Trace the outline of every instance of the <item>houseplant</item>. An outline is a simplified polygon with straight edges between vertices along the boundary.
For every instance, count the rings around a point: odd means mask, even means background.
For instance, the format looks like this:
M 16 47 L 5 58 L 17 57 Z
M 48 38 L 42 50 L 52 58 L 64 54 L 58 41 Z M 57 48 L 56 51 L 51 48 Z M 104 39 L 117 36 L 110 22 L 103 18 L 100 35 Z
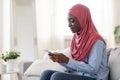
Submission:
M 120 43 L 120 25 L 119 25 L 117 26 L 116 26 L 114 31 L 115 41 L 117 44 Z
M 7 72 L 14 71 L 18 71 L 18 57 L 20 57 L 20 52 L 14 51 L 7 51 L 4 53 L 2 53 L 1 59 L 3 59 L 7 64 Z
M 3 53 L 2 54 L 1 60 L 2 58 L 5 62 L 11 59 L 18 59 L 16 58 L 20 57 L 20 52 L 14 51 L 5 51 L 7 52 Z

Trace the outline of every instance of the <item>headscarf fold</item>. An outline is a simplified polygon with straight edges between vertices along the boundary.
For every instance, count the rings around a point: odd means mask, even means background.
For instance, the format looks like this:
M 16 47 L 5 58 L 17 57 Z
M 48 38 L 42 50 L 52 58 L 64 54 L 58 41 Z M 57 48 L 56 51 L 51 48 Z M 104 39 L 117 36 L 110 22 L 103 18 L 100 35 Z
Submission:
M 79 32 L 75 33 L 74 34 L 73 38 L 72 39 L 71 46 L 70 51 L 71 49 L 71 55 L 73 59 L 77 60 L 82 61 L 86 59 L 90 53 L 90 52 L 94 45 L 97 40 L 101 40 L 105 42 L 104 40 L 99 34 L 93 23 L 92 18 L 91 20 L 91 15 L 88 7 L 85 6 L 81 4 L 77 4 L 75 5 L 69 10 L 69 14 L 70 14 L 76 17 L 79 22 L 80 26 L 81 26 L 81 30 Z

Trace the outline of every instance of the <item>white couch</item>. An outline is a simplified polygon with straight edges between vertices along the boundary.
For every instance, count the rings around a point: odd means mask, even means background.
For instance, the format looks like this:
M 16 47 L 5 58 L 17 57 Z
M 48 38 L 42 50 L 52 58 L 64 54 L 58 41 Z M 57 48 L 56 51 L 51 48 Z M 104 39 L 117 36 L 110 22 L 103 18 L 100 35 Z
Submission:
M 39 80 L 39 79 L 41 72 L 45 70 L 46 69 L 51 69 L 60 71 L 64 71 L 66 69 L 64 68 L 58 64 L 53 62 L 48 58 L 47 54 L 46 53 L 43 59 L 40 59 L 33 62 L 24 62 L 22 65 L 24 70 L 23 71 L 24 74 L 23 75 L 22 80 Z M 109 80 L 120 80 L 120 47 L 116 48 L 111 48 L 107 49 L 107 53 L 109 58 L 108 60 L 110 62 L 108 63 L 110 70 Z M 62 50 L 61 52 L 65 53 L 68 57 L 69 55 L 68 56 L 69 51 L 69 47 L 68 49 Z

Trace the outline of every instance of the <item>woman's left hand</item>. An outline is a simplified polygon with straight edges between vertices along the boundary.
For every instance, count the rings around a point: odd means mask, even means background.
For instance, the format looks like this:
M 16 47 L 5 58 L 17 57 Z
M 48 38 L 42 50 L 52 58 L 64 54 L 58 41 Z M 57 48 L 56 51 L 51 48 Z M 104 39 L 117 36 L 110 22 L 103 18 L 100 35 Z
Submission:
M 67 64 L 69 60 L 70 59 L 63 54 L 61 53 L 55 53 L 51 56 L 49 56 L 52 61 L 60 63 L 66 63 Z

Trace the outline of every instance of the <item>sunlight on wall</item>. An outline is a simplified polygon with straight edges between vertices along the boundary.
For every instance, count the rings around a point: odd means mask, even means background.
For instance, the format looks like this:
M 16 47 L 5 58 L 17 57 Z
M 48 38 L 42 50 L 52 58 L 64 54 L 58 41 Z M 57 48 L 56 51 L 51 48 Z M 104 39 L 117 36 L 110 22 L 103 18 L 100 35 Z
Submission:
M 9 50 L 10 48 L 10 0 L 3 0 L 3 50 Z

